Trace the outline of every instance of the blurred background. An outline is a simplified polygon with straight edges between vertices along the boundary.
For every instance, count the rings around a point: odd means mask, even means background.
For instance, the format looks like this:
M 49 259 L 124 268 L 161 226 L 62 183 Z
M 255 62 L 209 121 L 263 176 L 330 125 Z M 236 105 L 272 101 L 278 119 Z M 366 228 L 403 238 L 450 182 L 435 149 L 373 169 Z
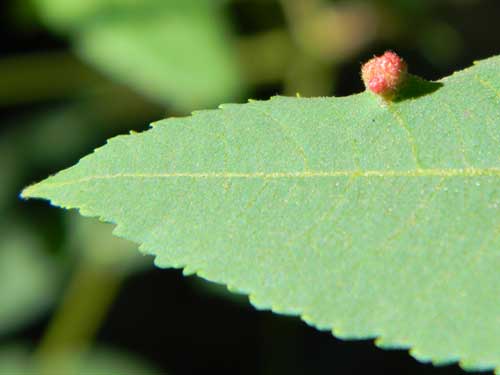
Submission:
M 151 257 L 140 256 L 134 244 L 112 237 L 111 226 L 48 206 L 45 202 L 21 202 L 17 194 L 25 186 L 72 164 L 114 135 L 145 130 L 150 122 L 169 116 L 180 116 L 226 102 L 245 102 L 248 98 L 265 99 L 277 94 L 310 96 L 347 95 L 363 90 L 359 75 L 360 64 L 375 54 L 393 48 L 408 61 L 411 72 L 435 80 L 470 65 L 472 61 L 500 53 L 500 2 L 496 0 L 343 0 L 3 0 L 0 10 L 0 374 L 196 374 L 212 372 L 219 374 L 354 374 L 372 372 L 403 374 L 461 374 L 457 365 L 436 368 L 418 363 L 403 351 L 381 351 L 371 341 L 343 342 L 307 326 L 298 319 L 278 316 L 251 308 L 246 297 L 228 293 L 225 288 L 193 277 L 183 277 L 181 271 L 153 269 Z

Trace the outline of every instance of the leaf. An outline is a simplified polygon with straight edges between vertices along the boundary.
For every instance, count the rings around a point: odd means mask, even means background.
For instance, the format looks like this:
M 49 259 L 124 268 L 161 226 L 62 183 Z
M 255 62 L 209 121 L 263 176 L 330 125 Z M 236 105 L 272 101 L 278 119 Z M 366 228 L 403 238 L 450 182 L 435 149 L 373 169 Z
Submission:
M 214 105 L 221 101 L 240 96 L 244 86 L 239 70 L 236 52 L 229 38 L 229 26 L 220 6 L 221 1 L 165 1 L 154 0 L 140 1 L 130 0 L 125 2 L 112 0 L 100 1 L 37 0 L 38 9 L 48 25 L 71 36 L 76 50 L 83 58 L 114 79 L 129 85 L 145 95 L 163 105 L 169 103 L 182 110 Z
M 278 97 L 268 101 L 223 106 L 218 110 L 197 112 L 190 118 L 176 118 L 158 122 L 148 132 L 116 137 L 74 166 L 24 190 L 22 196 L 50 199 L 55 206 L 78 208 L 84 216 L 96 216 L 118 225 L 113 233 L 141 244 L 142 252 L 155 254 L 158 267 L 183 267 L 186 274 L 196 274 L 250 295 L 251 302 L 258 308 L 302 317 L 308 323 L 346 339 L 377 338 L 376 345 L 387 348 L 407 348 L 421 361 L 440 364 L 458 361 L 466 369 L 499 368 L 500 364 L 500 140 L 500 57 L 494 57 L 433 84 L 413 77 L 396 102 L 385 104 L 369 92 L 348 97 L 311 99 Z
M 104 15 L 128 13 L 138 13 L 152 10 L 165 5 L 171 8 L 184 9 L 199 7 L 203 7 L 210 3 L 216 6 L 221 4 L 226 0 L 184 0 L 180 2 L 177 0 L 34 0 L 34 4 L 40 15 L 51 27 L 63 31 L 74 30 L 78 29 L 86 24 L 91 23 Z

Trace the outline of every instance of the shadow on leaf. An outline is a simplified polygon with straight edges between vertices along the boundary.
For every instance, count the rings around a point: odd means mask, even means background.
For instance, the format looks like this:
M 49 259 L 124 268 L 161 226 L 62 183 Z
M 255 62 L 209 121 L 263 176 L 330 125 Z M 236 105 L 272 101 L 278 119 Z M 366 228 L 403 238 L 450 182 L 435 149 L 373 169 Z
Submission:
M 412 75 L 408 75 L 407 79 L 405 83 L 401 88 L 397 95 L 393 100 L 395 102 L 400 102 L 409 99 L 413 99 L 427 95 L 432 93 L 436 91 L 444 85 L 439 82 L 433 82 L 425 80 L 417 76 Z

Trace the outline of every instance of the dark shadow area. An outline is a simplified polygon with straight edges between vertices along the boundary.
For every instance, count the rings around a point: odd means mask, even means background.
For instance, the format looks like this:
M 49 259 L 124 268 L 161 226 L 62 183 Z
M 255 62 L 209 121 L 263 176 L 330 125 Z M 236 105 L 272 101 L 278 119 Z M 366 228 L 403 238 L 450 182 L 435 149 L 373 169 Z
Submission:
M 432 93 L 436 91 L 444 85 L 439 82 L 434 82 L 428 81 L 417 76 L 409 74 L 404 84 L 398 92 L 392 102 L 401 102 L 408 99 L 413 99 L 427 95 Z

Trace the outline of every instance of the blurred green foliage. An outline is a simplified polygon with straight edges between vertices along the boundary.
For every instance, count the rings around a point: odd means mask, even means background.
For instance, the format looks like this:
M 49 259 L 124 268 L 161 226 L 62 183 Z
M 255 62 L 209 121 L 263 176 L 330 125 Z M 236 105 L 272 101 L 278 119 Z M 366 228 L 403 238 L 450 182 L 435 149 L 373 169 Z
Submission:
M 41 341 L 41 353 L 56 353 L 64 346 L 93 337 L 76 337 L 78 330 L 60 339 L 52 335 L 68 327 L 53 327 L 58 324 L 84 324 L 60 317 L 66 300 L 78 300 L 78 296 L 67 296 L 72 290 L 70 281 L 82 266 L 95 271 L 93 282 L 110 282 L 118 284 L 127 276 L 148 269 L 152 259 L 139 256 L 134 245 L 111 236 L 111 226 L 55 211 L 37 209 L 36 204 L 23 204 L 16 198 L 21 187 L 49 173 L 70 165 L 111 136 L 134 129 L 140 131 L 150 122 L 168 116 L 186 114 L 195 109 L 214 107 L 223 102 L 241 102 L 249 98 L 265 98 L 274 94 L 312 96 L 351 92 L 361 87 L 357 70 L 362 60 L 389 47 L 408 53 L 409 58 L 420 63 L 414 69 L 437 71 L 443 76 L 460 66 L 467 66 L 471 47 L 481 47 L 493 54 L 500 42 L 498 27 L 490 22 L 487 30 L 481 33 L 482 18 L 466 24 L 481 7 L 499 6 L 488 0 L 347 0 L 341 1 L 308 0 L 10 0 L 2 42 L 32 40 L 26 44 L 0 50 L 0 107 L 3 112 L 0 133 L 0 322 L 0 344 L 15 340 L 16 332 L 44 320 L 48 311 L 55 313 Z M 0 374 L 8 373 L 5 366 L 19 366 L 29 354 L 23 349 L 15 354 L 4 352 L 0 358 Z M 204 285 L 202 290 L 218 296 L 229 294 L 223 287 Z M 36 44 L 39 38 L 50 40 L 49 47 Z M 118 255 L 127 267 L 121 268 L 113 261 Z M 115 284 L 101 286 L 117 291 Z
M 40 240 L 35 232 L 26 230 L 23 226 L 16 222 L 0 223 L 5 234 L 0 240 L 0 337 L 30 322 L 49 307 L 54 301 L 58 291 L 60 279 L 59 270 L 54 261 L 42 252 L 43 247 Z
M 213 106 L 242 94 L 243 86 L 238 67 L 235 48 L 229 35 L 229 25 L 221 9 L 221 1 L 161 1 L 157 0 L 127 1 L 81 1 L 37 0 L 36 3 L 44 21 L 51 28 L 69 37 L 77 54 L 111 77 L 128 84 L 160 104 L 169 104 L 183 110 Z

